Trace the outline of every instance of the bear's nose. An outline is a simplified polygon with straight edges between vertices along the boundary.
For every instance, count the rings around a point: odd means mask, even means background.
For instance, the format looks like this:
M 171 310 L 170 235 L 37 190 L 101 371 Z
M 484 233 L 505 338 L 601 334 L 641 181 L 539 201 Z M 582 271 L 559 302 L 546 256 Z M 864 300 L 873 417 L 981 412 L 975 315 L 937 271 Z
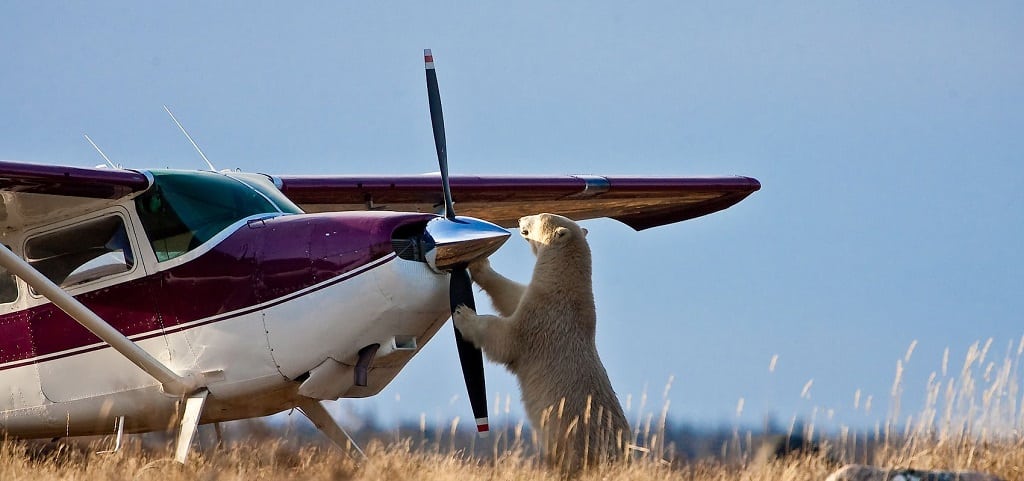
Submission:
M 529 232 L 527 229 L 521 229 L 521 235 L 525 237 L 528 236 Z

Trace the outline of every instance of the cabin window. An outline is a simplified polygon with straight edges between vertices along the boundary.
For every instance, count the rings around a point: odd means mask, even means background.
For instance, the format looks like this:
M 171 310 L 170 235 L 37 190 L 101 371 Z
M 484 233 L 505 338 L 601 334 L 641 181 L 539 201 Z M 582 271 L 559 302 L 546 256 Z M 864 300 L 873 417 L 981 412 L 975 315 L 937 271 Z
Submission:
M 158 260 L 163 261 L 172 259 L 199 247 L 236 222 L 253 215 L 282 212 L 263 195 L 244 183 L 221 174 L 202 172 L 179 172 L 153 171 L 154 186 L 136 198 L 136 205 L 141 221 Z
M 27 262 L 56 284 L 65 287 L 81 284 L 130 271 L 134 265 L 134 258 L 123 219 L 119 216 L 114 215 L 91 220 L 31 238 L 26 244 L 25 254 Z

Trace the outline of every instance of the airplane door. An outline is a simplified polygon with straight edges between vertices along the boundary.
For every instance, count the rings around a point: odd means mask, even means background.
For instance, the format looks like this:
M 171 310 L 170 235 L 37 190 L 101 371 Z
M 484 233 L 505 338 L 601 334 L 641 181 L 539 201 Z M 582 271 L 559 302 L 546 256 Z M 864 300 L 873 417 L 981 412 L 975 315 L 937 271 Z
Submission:
M 42 405 L 46 401 L 43 395 L 37 365 L 29 360 L 35 357 L 36 353 L 33 344 L 30 326 L 26 314 L 22 311 L 0 316 L 0 411 L 12 410 Z
M 167 362 L 169 358 L 161 317 L 156 310 L 154 300 L 159 281 L 149 276 L 139 258 L 132 226 L 125 222 L 126 213 L 117 208 L 83 219 L 78 219 L 28 236 L 24 250 L 26 261 L 96 313 L 102 319 L 137 343 L 160 361 Z M 159 385 L 157 381 L 93 335 L 76 321 L 44 298 L 32 295 L 35 305 L 28 309 L 32 339 L 38 362 L 42 393 L 52 402 L 68 402 Z
M 37 365 L 32 360 L 36 355 L 35 347 L 32 341 L 32 335 L 27 313 L 24 309 L 24 297 L 23 290 L 16 278 L 5 269 L 0 267 L 0 411 L 4 411 L 41 405 L 46 401 L 42 393 Z

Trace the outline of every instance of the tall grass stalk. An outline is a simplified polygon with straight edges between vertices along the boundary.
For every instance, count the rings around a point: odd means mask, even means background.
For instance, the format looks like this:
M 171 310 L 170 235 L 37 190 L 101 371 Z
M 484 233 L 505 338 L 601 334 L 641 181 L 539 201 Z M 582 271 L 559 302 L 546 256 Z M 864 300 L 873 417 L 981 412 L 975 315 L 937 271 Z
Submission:
M 859 430 L 843 425 L 834 434 L 815 428 L 820 416 L 832 420 L 833 410 L 817 407 L 809 423 L 792 417 L 788 434 L 824 440 L 820 451 L 755 463 L 753 454 L 761 444 L 753 432 L 742 432 L 738 420 L 745 407 L 742 397 L 736 405 L 737 421 L 720 451 L 720 458 L 679 459 L 669 421 L 671 378 L 666 383 L 660 409 L 649 413 L 646 389 L 636 404 L 631 396 L 625 405 L 633 422 L 632 432 L 624 434 L 628 462 L 603 465 L 583 474 L 580 479 L 687 480 L 699 481 L 821 480 L 840 463 L 855 462 L 902 468 L 987 471 L 1009 480 L 1024 479 L 1024 416 L 1022 412 L 1021 365 L 1024 349 L 1024 336 L 1018 341 L 997 345 L 991 340 L 971 344 L 959 370 L 950 368 L 949 348 L 944 351 L 941 366 L 926 379 L 924 407 L 913 413 L 903 414 L 904 371 L 917 345 L 916 340 L 897 363 L 888 418 L 870 430 Z M 197 448 L 187 466 L 180 468 L 166 460 L 170 453 L 170 437 L 128 436 L 121 451 L 107 456 L 95 453 L 109 448 L 109 439 L 77 440 L 61 443 L 0 439 L 0 481 L 68 479 L 254 480 L 259 479 L 426 479 L 466 481 L 473 479 L 559 479 L 558 473 L 544 467 L 537 455 L 543 449 L 536 431 L 511 415 L 512 396 L 497 397 L 493 405 L 494 433 L 490 438 L 479 439 L 456 418 L 430 427 L 423 413 L 414 427 L 385 431 L 367 441 L 367 433 L 354 433 L 366 446 L 367 461 L 361 465 L 341 451 L 319 442 L 276 437 L 281 430 L 255 429 L 229 440 L 223 449 Z M 579 418 L 563 425 L 583 433 L 602 428 L 603 409 L 594 405 Z M 873 398 L 859 389 L 854 392 L 853 407 L 869 414 Z M 808 381 L 800 395 L 809 399 L 813 381 Z M 287 436 L 300 436 L 300 429 L 289 427 Z M 561 412 L 556 405 L 549 413 L 556 418 Z

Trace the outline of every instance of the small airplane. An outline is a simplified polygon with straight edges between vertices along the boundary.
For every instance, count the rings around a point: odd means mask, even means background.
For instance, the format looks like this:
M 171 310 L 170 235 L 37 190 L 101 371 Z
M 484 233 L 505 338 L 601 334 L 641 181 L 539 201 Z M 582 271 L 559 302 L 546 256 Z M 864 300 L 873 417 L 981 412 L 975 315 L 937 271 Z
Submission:
M 454 306 L 474 304 L 467 263 L 493 254 L 507 239 L 520 216 L 550 211 L 578 220 L 608 217 L 640 230 L 687 220 L 728 208 L 760 188 L 759 181 L 749 177 L 449 176 L 440 95 L 430 50 L 424 55 L 429 103 L 440 174 L 397 176 L 299 176 L 207 171 L 103 169 L 0 161 L 0 431 L 15 437 L 36 438 L 115 434 L 178 429 L 174 459 L 184 464 L 198 425 L 263 416 L 298 407 L 333 443 L 344 446 L 351 441 L 324 406 L 322 401 L 372 396 L 380 392 L 449 319 Z M 474 417 L 481 433 L 488 429 L 482 354 L 454 331 Z

